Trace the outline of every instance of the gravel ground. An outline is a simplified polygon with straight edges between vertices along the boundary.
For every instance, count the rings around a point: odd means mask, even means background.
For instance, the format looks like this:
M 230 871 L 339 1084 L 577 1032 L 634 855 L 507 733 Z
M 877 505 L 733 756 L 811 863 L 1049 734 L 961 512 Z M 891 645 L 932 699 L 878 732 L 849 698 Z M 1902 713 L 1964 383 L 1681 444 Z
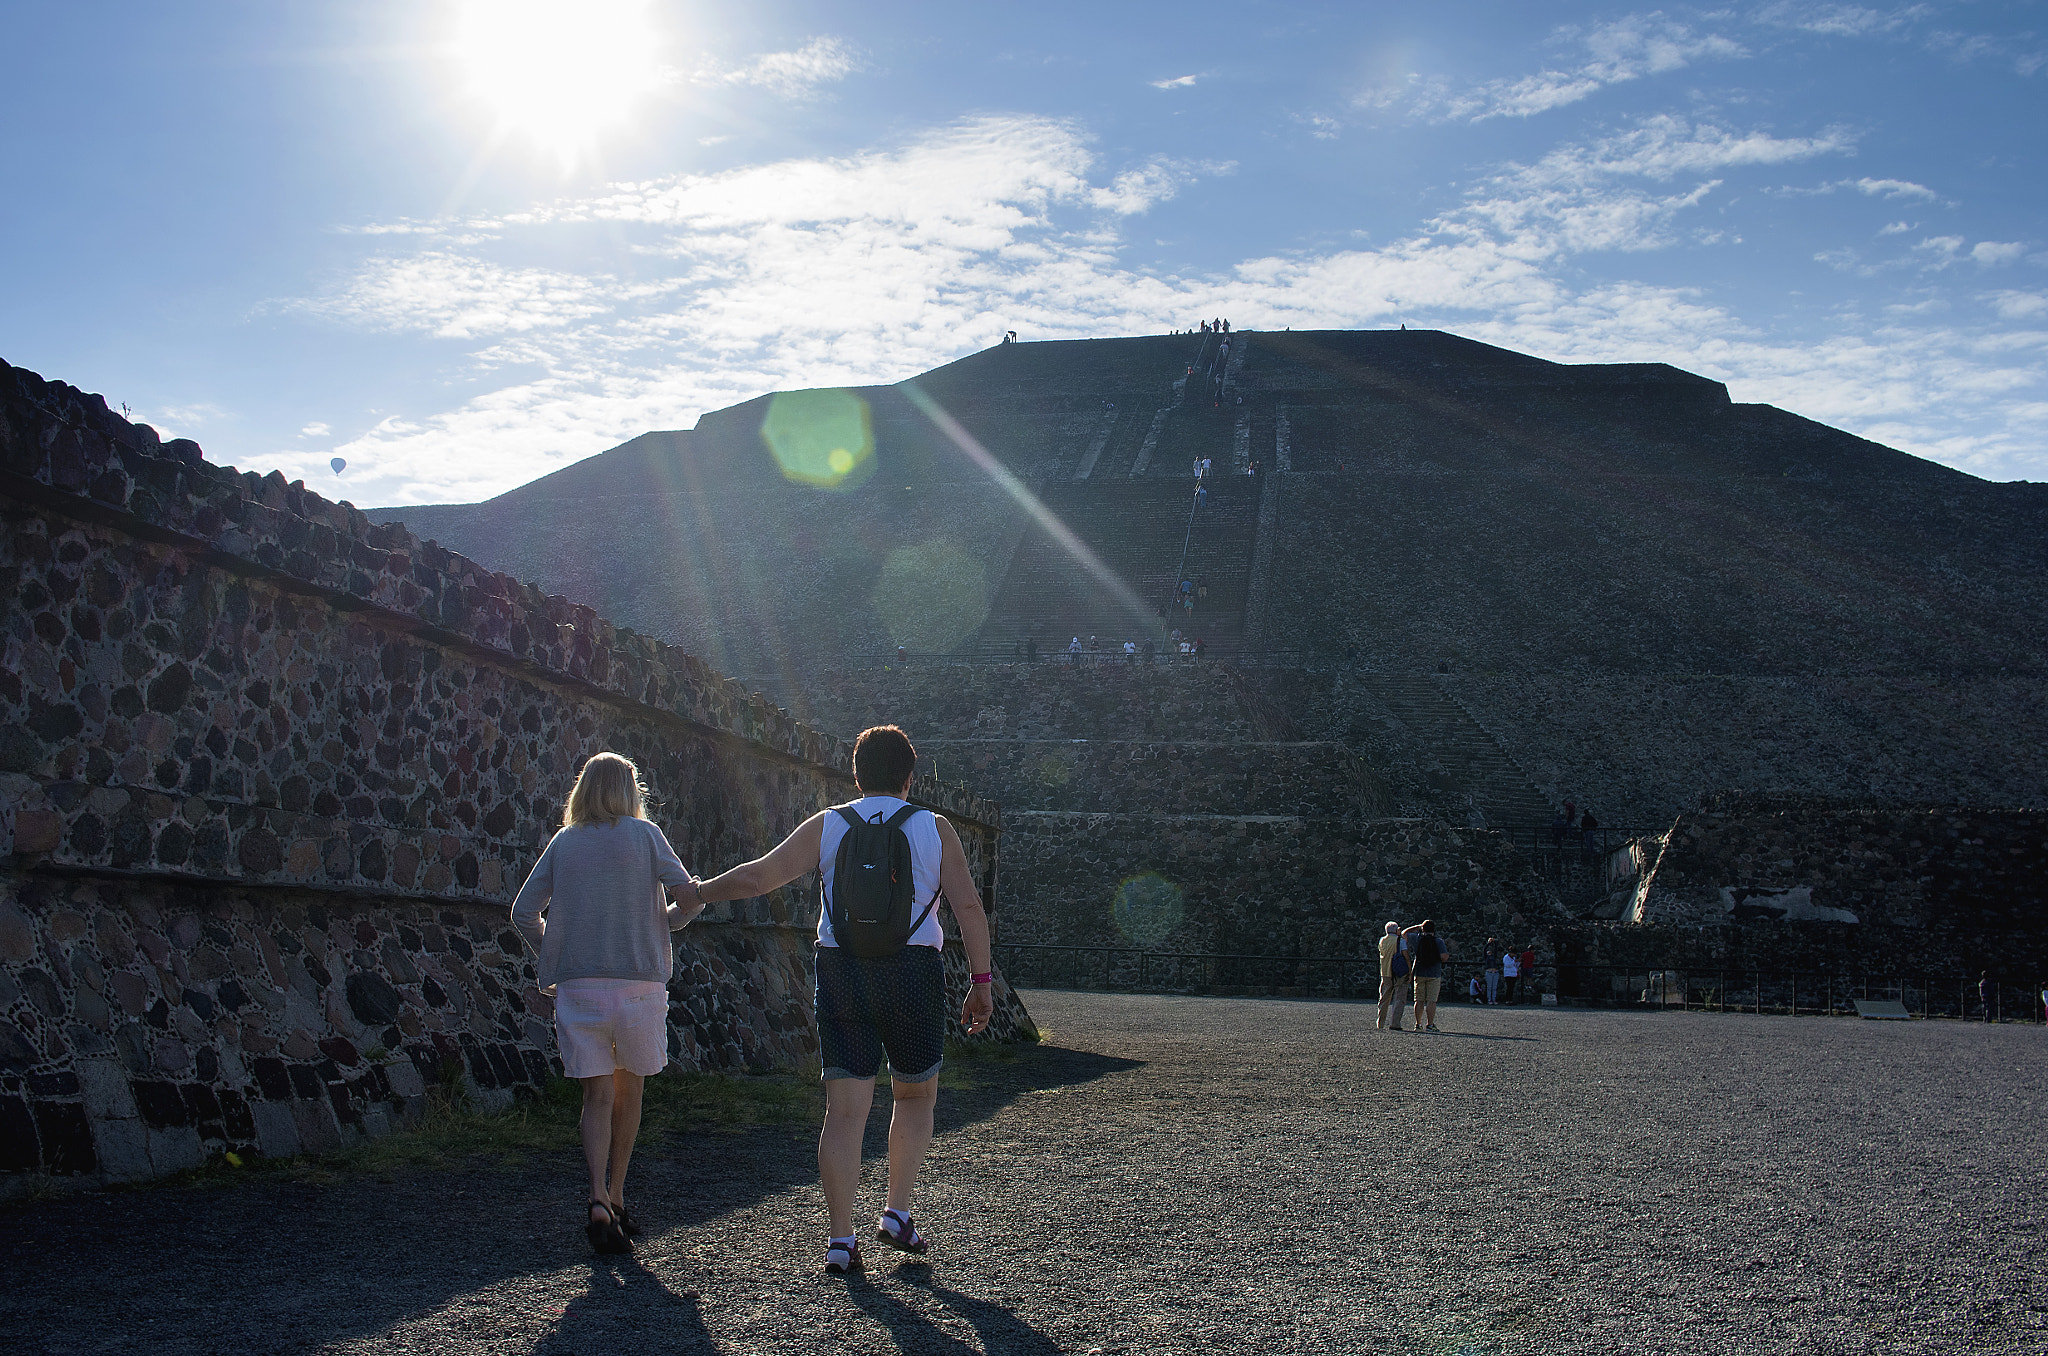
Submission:
M 948 1091 L 920 1219 L 937 1241 L 930 1266 L 871 1256 L 876 1269 L 851 1284 L 817 1274 L 823 1235 L 809 1132 L 779 1128 L 674 1140 L 635 1160 L 635 1201 L 652 1228 L 633 1259 L 592 1259 L 581 1240 L 576 1162 L 345 1183 L 94 1194 L 0 1213 L 0 1348 L 36 1352 L 1007 1352 L 2047 1352 L 2048 1038 L 2039 1027 L 1447 1007 L 1441 1035 L 1373 1032 L 1371 1007 L 1331 1003 L 1036 993 L 1024 997 L 1053 1042 L 1012 1062 L 964 1065 L 975 1086 Z M 869 1148 L 884 1147 L 879 1107 Z

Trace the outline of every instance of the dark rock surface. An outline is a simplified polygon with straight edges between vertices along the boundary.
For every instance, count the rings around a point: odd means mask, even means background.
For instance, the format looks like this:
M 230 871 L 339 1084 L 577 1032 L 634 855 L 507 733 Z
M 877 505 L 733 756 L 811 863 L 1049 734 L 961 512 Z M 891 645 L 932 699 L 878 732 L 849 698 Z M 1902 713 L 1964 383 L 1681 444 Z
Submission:
M 918 1218 L 936 1241 L 928 1266 L 873 1253 L 870 1274 L 849 1284 L 820 1276 L 822 1228 L 808 1131 L 776 1129 L 688 1138 L 637 1155 L 633 1196 L 651 1231 L 631 1260 L 592 1259 L 579 1235 L 580 1165 L 566 1152 L 527 1167 L 315 1186 L 153 1191 L 11 1207 L 0 1235 L 0 1326 L 21 1352 L 565 1352 L 624 1351 L 1111 1353 L 1303 1352 L 1638 1353 L 2024 1353 L 2048 1346 L 2048 1289 L 2037 1257 L 2048 1192 L 2034 1129 L 2048 1085 L 2039 1028 L 1671 1014 L 1444 1009 L 1441 1035 L 1374 1033 L 1366 1005 L 1096 996 L 1030 991 L 1057 1045 L 1006 1064 L 973 1064 L 976 1087 L 948 1092 Z M 882 1152 L 884 1110 L 878 1107 L 867 1147 Z M 80 1286 L 83 1274 L 119 1274 L 124 1284 Z M 871 1162 L 864 1204 L 877 1199 L 879 1162 Z
M 505 1105 L 548 1077 L 552 1012 L 505 910 L 551 833 L 583 760 L 605 748 L 634 757 L 653 796 L 651 814 L 700 875 L 758 856 L 818 807 L 853 796 L 849 749 L 682 653 L 282 480 L 221 468 L 111 413 L 102 399 L 0 364 L 0 1165 L 0 1196 L 26 1191 L 25 1172 L 131 1182 L 231 1151 L 288 1154 L 378 1136 L 419 1113 L 427 1081 L 457 1077 L 487 1104 Z M 802 1065 L 814 1054 L 808 953 L 817 900 L 804 880 L 768 898 L 714 906 L 679 945 L 670 1016 L 671 1054 L 697 1069 Z M 996 806 L 926 779 L 912 794 L 953 818 L 985 896 L 994 897 Z M 1028 1019 L 1000 987 L 997 1034 L 1028 1032 Z M 962 989 L 966 967 L 954 948 L 948 977 Z

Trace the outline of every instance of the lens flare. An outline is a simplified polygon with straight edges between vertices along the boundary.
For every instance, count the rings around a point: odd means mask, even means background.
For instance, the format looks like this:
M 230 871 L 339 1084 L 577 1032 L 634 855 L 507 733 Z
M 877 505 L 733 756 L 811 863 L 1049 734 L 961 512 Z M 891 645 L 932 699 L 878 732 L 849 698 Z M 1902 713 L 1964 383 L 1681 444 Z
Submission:
M 1126 937 L 1140 945 L 1155 947 L 1163 943 L 1184 921 L 1184 899 L 1180 887 L 1156 873 L 1146 872 L 1126 879 L 1119 884 L 1112 899 L 1111 908 L 1113 920 Z
M 1030 515 L 1079 565 L 1090 573 L 1125 609 L 1136 626 L 1150 630 L 1155 615 L 1122 578 L 1110 569 L 1025 485 L 950 414 L 913 381 L 906 381 L 897 388 L 957 449 Z
M 838 388 L 777 393 L 771 400 L 759 434 L 784 477 L 793 482 L 841 492 L 856 488 L 873 474 L 876 464 L 871 412 L 866 401 L 849 391 Z
M 890 550 L 886 557 L 872 595 L 873 604 L 894 644 L 921 654 L 947 654 L 978 631 L 986 617 L 989 592 L 982 564 L 952 541 L 942 538 Z

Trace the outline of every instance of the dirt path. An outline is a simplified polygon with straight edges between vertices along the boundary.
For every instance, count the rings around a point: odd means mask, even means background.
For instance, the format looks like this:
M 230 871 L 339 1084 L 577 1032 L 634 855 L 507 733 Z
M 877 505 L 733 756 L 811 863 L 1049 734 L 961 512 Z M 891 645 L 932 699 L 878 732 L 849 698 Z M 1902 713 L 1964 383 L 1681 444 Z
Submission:
M 1335 1004 L 1032 993 L 1025 1000 L 1058 1047 L 970 1070 L 977 1087 L 949 1092 L 920 1219 L 938 1241 L 931 1266 L 881 1264 L 854 1285 L 824 1279 L 810 1132 L 768 1129 L 674 1141 L 636 1159 L 636 1201 L 653 1229 L 631 1261 L 591 1259 L 578 1233 L 578 1166 L 571 1161 L 337 1185 L 141 1191 L 45 1202 L 0 1213 L 0 1350 L 32 1352 L 885 1352 L 2040 1352 L 2047 1349 L 2048 1036 L 2036 1028 L 1708 1015 L 1446 1010 L 1443 1035 L 1373 1033 L 1371 1008 Z

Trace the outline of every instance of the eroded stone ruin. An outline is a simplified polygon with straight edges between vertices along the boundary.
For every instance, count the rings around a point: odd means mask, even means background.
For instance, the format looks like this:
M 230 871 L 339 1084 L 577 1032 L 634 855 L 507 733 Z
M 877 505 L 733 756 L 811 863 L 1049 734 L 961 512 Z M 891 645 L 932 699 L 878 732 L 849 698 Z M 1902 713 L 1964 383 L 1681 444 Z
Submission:
M 1662 364 L 1562 366 L 1440 333 L 1404 331 L 1210 336 L 1001 345 L 895 387 L 753 401 L 624 445 L 482 504 L 353 511 L 273 477 L 238 476 L 108 415 L 98 400 L 12 370 L 4 410 L 9 626 L 0 761 L 10 866 L 0 926 L 0 1109 L 12 1169 L 154 1172 L 231 1144 L 316 1145 L 375 1130 L 450 1071 L 499 1098 L 545 1072 L 546 1038 L 502 913 L 582 755 L 611 746 L 642 758 L 686 860 L 735 861 L 846 788 L 844 738 L 882 719 L 905 724 L 926 758 L 922 795 L 961 824 L 1008 943 L 1114 944 L 1130 952 L 1356 957 L 1387 918 L 1437 917 L 1468 952 L 1491 934 L 1533 943 L 1561 992 L 1592 995 L 1599 964 L 1971 971 L 1987 956 L 2025 983 L 2048 966 L 2040 888 L 2048 489 L 1988 483 L 1727 393 L 1719 384 Z M 678 1053 L 703 1068 L 779 1062 L 807 1051 L 801 928 L 813 904 L 794 895 L 697 930 L 674 1012 Z M 774 438 L 826 405 L 852 420 L 840 469 L 791 471 Z M 1599 852 L 1541 853 L 1547 824 L 1566 799 L 1599 815 Z M 1123 640 L 1162 646 L 1175 623 L 1206 641 L 1202 662 L 1125 663 Z M 1327 967 L 1258 981 L 1326 993 Z M 1181 577 L 1199 587 L 1195 611 L 1162 614 Z M 1192 504 L 1194 458 L 1212 460 L 1205 503 Z
M 1986 482 L 1776 409 L 1733 402 L 1721 384 L 1662 364 L 1559 365 L 1435 331 L 1238 333 L 1226 359 L 1214 334 L 998 346 L 894 387 L 863 388 L 876 454 L 866 479 L 828 489 L 785 477 L 761 435 L 775 396 L 706 415 L 690 432 L 654 433 L 482 504 L 377 512 L 702 652 L 820 728 L 845 735 L 876 719 L 902 720 L 941 771 L 1002 802 L 1008 939 L 1267 954 L 1346 954 L 1389 917 L 1445 919 L 1469 948 L 1499 930 L 1538 939 L 1546 967 L 1559 960 L 1955 968 L 1989 952 L 2025 981 L 2044 963 L 2040 904 L 2007 871 L 1990 897 L 1947 888 L 1908 908 L 1881 877 L 1941 875 L 1988 815 L 2034 844 L 2048 782 L 2041 676 L 2048 657 L 2048 487 Z M 1600 853 L 1540 882 L 1503 834 L 1536 841 L 1565 800 L 1597 812 Z M 1119 886 L 1151 872 L 1181 892 L 1174 928 L 1134 934 L 1116 915 Z M 1209 643 L 1202 665 L 1124 665 L 1119 648 L 1179 623 Z M 1705 917 L 1682 897 L 1779 887 L 1810 891 L 1799 919 L 1756 905 Z M 1769 859 L 1731 850 L 1694 870 L 1683 846 L 1709 821 L 1717 842 L 1774 841 Z M 1888 815 L 1883 863 L 1834 825 L 1868 812 Z M 1063 527 L 1138 598 L 1136 610 L 1062 542 Z M 1205 587 L 1195 612 L 1159 616 L 1180 575 Z M 591 569 L 618 534 L 635 543 L 633 571 Z M 1191 521 L 1194 457 L 1217 472 Z M 1098 645 L 1067 664 L 1071 637 Z
M 554 1052 L 546 1008 L 506 907 L 547 839 L 582 760 L 602 748 L 632 755 L 647 775 L 661 824 L 686 861 L 707 872 L 759 854 L 820 805 L 851 797 L 850 745 L 805 727 L 693 657 L 296 485 L 211 465 L 108 412 L 102 399 L 0 367 L 0 589 L 7 609 L 0 703 L 0 1172 L 11 1185 L 36 1172 L 124 1181 L 190 1167 L 229 1150 L 277 1155 L 336 1147 L 416 1117 L 430 1084 L 451 1079 L 491 1106 L 532 1092 L 548 1077 Z M 815 904 L 794 887 L 767 899 L 714 906 L 681 936 L 670 1010 L 671 1055 L 686 1069 L 797 1067 L 815 1057 L 808 954 Z M 986 898 L 996 903 L 996 805 L 926 780 L 916 794 L 956 823 Z M 1029 1018 L 1001 984 L 996 1036 L 1028 1034 Z M 947 961 L 962 992 L 966 973 L 955 943 Z

